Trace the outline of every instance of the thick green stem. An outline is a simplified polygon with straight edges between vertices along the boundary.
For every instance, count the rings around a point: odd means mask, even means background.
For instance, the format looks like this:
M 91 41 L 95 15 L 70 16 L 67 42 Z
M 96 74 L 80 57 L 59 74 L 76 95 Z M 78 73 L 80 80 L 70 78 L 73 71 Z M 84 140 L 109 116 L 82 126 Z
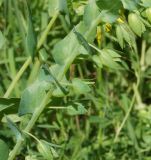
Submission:
M 36 78 L 41 64 L 38 58 L 37 59 L 36 57 L 35 62 L 33 66 L 32 70 L 29 77 L 27 81 L 27 85 L 31 84 L 35 79 Z
M 16 85 L 21 76 L 24 72 L 31 62 L 31 61 L 32 60 L 30 56 L 25 62 L 15 77 L 7 90 L 3 97 L 6 98 L 8 97 Z
M 140 63 L 141 71 L 144 71 L 145 69 L 145 55 L 146 45 L 146 41 L 144 40 L 143 39 L 142 44 L 141 56 Z
M 131 103 L 129 108 L 120 126 L 117 131 L 116 135 L 114 139 L 114 144 L 116 142 L 119 136 L 121 131 L 125 124 L 129 116 L 134 104 L 136 97 L 135 92 L 134 95 L 133 95 Z
M 19 150 L 21 145 L 22 145 L 23 141 L 23 139 L 19 139 L 16 144 L 13 150 L 10 152 L 8 160 L 13 160 L 15 158 L 16 154 L 16 152 L 17 154 Z
M 38 50 L 42 45 L 46 39 L 47 36 L 54 23 L 57 18 L 59 14 L 59 11 L 56 11 L 56 12 L 49 23 L 48 24 L 40 39 L 38 42 L 37 47 Z
M 134 83 L 133 88 L 134 92 L 130 106 L 121 124 L 117 131 L 117 132 L 114 139 L 114 144 L 116 142 L 119 136 L 121 131 L 125 124 L 131 112 L 134 105 L 135 101 L 137 97 L 138 88 L 140 83 L 140 78 L 137 74 L 136 77 L 137 77 L 137 81 L 138 82 Z

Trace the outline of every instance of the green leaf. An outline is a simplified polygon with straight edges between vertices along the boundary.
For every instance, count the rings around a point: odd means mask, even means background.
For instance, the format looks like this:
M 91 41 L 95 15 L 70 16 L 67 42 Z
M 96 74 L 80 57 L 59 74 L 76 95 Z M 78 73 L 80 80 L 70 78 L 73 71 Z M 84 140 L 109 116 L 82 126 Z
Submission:
M 118 41 L 118 42 L 120 45 L 123 50 L 124 44 L 124 39 L 121 27 L 122 26 L 118 25 L 116 27 L 116 34 Z
M 88 43 L 84 37 L 83 38 L 82 34 L 79 33 L 79 31 L 78 33 L 74 27 L 73 31 L 75 34 L 77 38 L 79 43 L 87 50 L 89 54 L 92 54 L 92 51 Z
M 48 90 L 48 88 L 53 87 L 53 88 L 59 85 L 56 84 L 56 83 L 56 81 L 58 81 L 57 83 L 59 83 L 61 83 L 57 80 L 59 74 L 61 73 L 59 72 L 64 72 L 63 69 L 64 69 L 63 66 L 56 64 L 52 65 L 50 66 L 52 67 L 48 67 L 50 68 L 45 70 L 43 67 L 43 65 L 40 69 L 39 74 L 37 80 L 42 83 L 44 87 Z M 66 79 L 65 76 L 64 76 L 62 80 L 61 81 L 61 82 Z M 49 72 L 50 70 L 50 74 Z
M 25 131 L 24 132 L 24 133 L 30 136 L 35 139 L 38 143 L 37 148 L 39 152 L 40 152 L 44 159 L 49 160 L 53 160 L 53 152 L 50 150 L 54 147 L 50 147 L 54 144 L 49 143 L 44 140 L 40 140 L 36 137 L 30 133 Z M 55 154 L 57 154 L 56 151 Z
M 93 54 L 92 59 L 96 65 L 100 68 L 104 67 L 103 66 L 102 62 L 99 57 L 98 55 L 94 55 Z
M 116 62 L 117 61 L 121 62 L 120 57 L 120 55 L 114 51 L 110 49 L 105 49 L 101 50 L 96 47 L 92 45 L 90 46 L 95 49 L 97 52 L 98 50 L 100 60 L 102 64 L 112 69 L 122 69 L 121 65 Z
M 91 91 L 90 87 L 82 80 L 77 78 L 74 78 L 72 81 L 72 86 L 74 93 L 78 95 L 81 94 L 85 94 Z
M 58 11 L 59 9 L 59 0 L 49 0 L 48 3 L 48 13 L 50 17 L 53 17 L 57 9 Z
M 73 31 L 71 31 L 66 37 L 55 45 L 52 51 L 52 55 L 56 63 L 63 66 L 64 65 L 69 61 L 71 60 L 71 56 L 73 59 L 80 54 L 85 54 L 86 51 L 84 47 L 79 45 L 79 43 Z M 84 22 L 82 21 L 78 24 L 75 27 L 77 31 L 78 32 L 83 35 L 88 42 L 93 41 L 96 35 L 96 27 L 95 27 L 99 22 L 100 15 L 93 20 L 92 21 L 93 27 L 91 26 L 85 26 Z
M 65 69 L 61 66 L 57 64 L 55 64 L 50 67 L 44 70 L 45 69 L 42 69 L 40 74 L 39 75 L 38 79 L 40 82 L 41 80 L 43 84 L 45 83 L 46 88 L 53 88 L 52 95 L 57 97 L 61 97 L 66 95 L 68 94 L 68 90 L 67 85 L 70 83 L 67 80 L 65 75 L 63 76 L 61 80 L 57 81 L 59 80 L 57 79 L 60 73 L 64 72 L 63 69 Z
M 119 10 L 122 6 L 122 4 L 120 0 L 111 0 L 113 1 L 107 0 L 96 0 L 96 3 L 99 8 L 102 12 L 101 11 L 102 17 L 102 19 L 101 20 L 105 22 L 109 22 L 110 23 L 115 22 L 119 15 Z
M 140 19 L 144 25 L 144 26 L 146 26 L 146 27 L 151 27 L 151 24 L 148 21 L 140 16 Z M 151 12 L 150 12 L 151 13 Z M 151 14 L 150 15 L 151 15 Z M 146 31 L 146 30 L 145 31 Z
M 129 45 L 129 46 L 133 48 L 136 53 L 136 37 L 135 35 L 130 28 L 127 23 L 121 23 L 123 24 L 118 24 L 116 27 L 116 35 L 119 43 L 122 49 L 125 45 L 124 46 L 124 41 L 126 41 Z
M 48 83 L 49 85 L 51 81 L 52 83 L 53 79 L 50 75 L 51 74 L 46 73 L 43 67 L 44 66 L 40 67 L 39 73 L 37 78 L 38 82 L 41 82 L 47 89 Z M 58 69 L 54 70 L 57 71 L 57 70 Z M 51 67 L 52 67 L 52 66 L 51 65 Z
M 63 12 L 67 14 L 68 14 L 68 11 L 67 4 L 66 0 L 49 0 L 48 3 L 49 4 L 48 7 L 48 12 L 50 17 L 52 17 L 57 10 L 61 12 Z
M 37 156 L 35 155 L 26 155 L 25 160 L 37 160 Z
M 84 106 L 80 103 L 75 103 L 76 105 L 76 107 L 70 106 L 67 107 L 67 113 L 72 116 L 85 114 L 87 111 Z
M 89 2 L 86 6 L 84 12 L 83 18 L 85 25 L 86 25 L 90 26 L 92 23 L 95 18 L 96 20 L 96 18 L 100 13 L 98 8 L 94 0 L 90 1 Z
M 16 125 L 11 119 L 6 116 L 6 119 L 9 126 L 11 130 L 14 134 L 17 140 L 22 139 L 22 135 L 20 131 Z
M 50 147 L 52 154 L 54 158 L 58 158 L 59 156 L 55 149 L 52 147 Z
M 9 153 L 9 149 L 7 145 L 4 141 L 0 139 L 0 159 L 3 160 L 8 160 Z
M 96 0 L 96 3 L 100 9 L 101 10 L 106 10 L 117 13 L 121 6 L 121 1 L 119 0 L 111 0 L 113 1 L 109 0 Z
M 113 14 L 113 13 L 106 10 L 104 10 L 101 12 L 102 18 L 100 19 L 104 22 L 108 23 L 112 23 L 116 21 L 119 17 L 119 15 L 117 14 Z
M 44 85 L 45 81 L 43 84 L 43 81 L 35 81 L 35 82 L 25 89 L 22 94 L 20 103 L 18 112 L 20 116 L 24 115 L 25 114 L 32 113 L 30 114 L 34 113 L 35 109 L 40 105 L 43 98 L 44 98 L 46 94 L 45 87 L 45 83 Z
M 55 149 L 54 148 L 54 147 L 59 148 L 61 148 L 61 146 L 56 144 L 51 143 L 44 140 L 40 140 L 42 143 L 43 141 L 43 145 L 44 143 L 49 149 L 50 151 L 51 149 L 51 152 L 54 158 L 58 158 L 59 156 Z
M 138 5 L 138 1 L 136 0 L 121 0 L 124 8 L 130 10 L 136 10 Z
M 8 117 L 4 116 L 1 121 L 4 123 L 8 122 L 7 121 L 7 118 L 10 119 L 12 119 L 10 120 L 14 123 L 19 122 L 23 119 L 16 114 L 7 114 L 7 116 Z
M 11 108 L 15 106 L 16 107 L 20 106 L 19 105 L 20 99 L 18 98 L 0 98 L 0 112 L 6 109 L 11 107 Z
M 39 72 L 38 77 L 35 82 L 25 89 L 22 94 L 20 103 L 18 112 L 20 116 L 26 114 L 33 114 L 37 107 L 38 108 L 46 94 L 46 91 L 50 89 L 54 89 L 55 85 L 60 86 L 64 93 L 65 92 L 67 91 L 63 88 L 62 87 L 56 78 L 55 78 L 60 70 L 60 66 L 56 65 L 50 67 L 51 71 L 50 73 L 49 71 L 49 67 L 47 66 L 45 66 L 45 70 L 42 66 Z M 56 83 L 58 84 L 55 84 Z
M 128 46 L 131 46 L 136 52 L 136 42 L 134 33 L 132 32 L 129 26 L 125 23 L 121 24 L 119 24 L 120 30 L 121 30 L 119 34 L 121 33 L 121 35 L 125 41 L 130 45 Z M 117 35 L 117 38 L 120 40 L 119 37 L 120 35 Z M 120 41 L 118 42 L 121 43 Z
M 48 54 L 45 49 L 46 48 L 43 48 L 39 50 L 39 57 L 42 62 L 46 62 L 48 58 Z
M 73 57 L 78 55 L 80 54 L 80 50 L 79 43 L 74 33 L 73 32 L 72 30 L 63 40 L 59 42 L 55 45 L 53 50 L 52 53 L 54 59 L 56 63 L 62 65 L 66 64 L 66 61 L 67 63 L 69 57 L 73 56 Z M 76 26 L 76 30 L 82 34 L 85 32 L 86 28 L 84 24 L 85 23 L 81 23 Z
M 27 2 L 26 1 L 27 5 L 27 29 L 26 44 L 26 48 L 27 54 L 31 56 L 33 59 L 34 57 L 36 52 L 37 40 L 33 25 L 31 11 L 29 7 Z
M 2 49 L 2 48 L 5 43 L 5 38 L 0 30 L 0 49 Z
M 116 61 L 118 61 L 119 60 L 120 61 L 120 59 L 118 59 L 119 58 L 122 56 L 118 54 L 117 52 L 115 52 L 114 50 L 111 50 L 111 49 L 103 49 L 103 51 L 105 51 L 108 52 L 111 55 L 112 58 L 116 58 Z M 117 60 L 118 59 L 118 60 Z
M 49 0 L 48 3 L 49 1 L 48 5 L 49 3 L 48 8 L 48 12 L 50 17 L 54 17 L 53 16 L 57 10 L 64 14 L 66 14 L 66 19 L 69 24 L 70 24 L 70 20 L 69 13 L 68 9 L 67 2 L 66 0 Z
M 53 92 L 52 95 L 55 97 L 63 97 L 68 94 L 68 93 L 64 88 L 65 92 L 64 92 L 59 88 L 61 87 L 57 87 Z M 62 86 L 62 88 L 63 88 L 63 87 Z M 65 93 L 66 91 L 66 94 Z
M 105 128 L 111 124 L 112 124 L 112 121 L 109 121 L 107 118 L 98 116 L 90 116 L 89 121 L 91 123 L 96 123 L 100 124 L 100 128 Z
M 43 141 L 39 140 L 41 141 L 38 141 L 38 145 L 37 146 L 38 150 L 42 155 L 44 158 L 44 159 L 49 160 L 53 160 L 53 156 L 51 150 L 50 151 L 50 146 Z
M 50 146 L 50 147 L 59 148 L 63 148 L 61 147 L 63 146 L 52 143 L 49 142 L 44 140 L 40 140 L 42 141 L 46 144 Z
M 142 3 L 140 4 L 143 5 L 145 7 L 151 7 L 151 1 L 149 0 L 141 0 Z
M 142 136 L 143 140 L 146 144 L 150 145 L 151 141 L 151 135 L 146 133 L 147 134 L 143 134 Z M 149 160 L 149 159 L 148 158 L 148 160 Z
M 101 51 L 101 53 L 100 57 L 103 64 L 108 67 L 112 69 L 121 69 L 121 66 L 116 62 L 116 58 L 115 60 L 114 58 L 110 52 L 108 51 L 110 50 L 104 49 Z
M 119 0 L 112 0 L 114 1 L 106 0 L 96 0 L 96 3 L 99 8 L 100 8 L 102 16 L 101 21 L 109 23 L 112 23 L 116 21 L 116 20 L 119 16 L 119 10 L 121 9 L 122 5 L 121 1 Z
M 65 13 L 68 14 L 67 1 L 65 0 L 59 0 L 59 9 L 60 11 Z
M 151 7 L 149 8 L 147 8 L 145 12 L 146 12 L 146 16 L 149 22 L 151 23 Z
M 65 95 L 68 94 L 68 90 L 67 92 L 66 90 L 59 82 L 55 77 L 55 75 L 54 77 L 50 70 L 48 65 L 46 64 L 42 66 L 44 67 L 43 68 L 45 71 L 46 72 L 52 77 L 56 84 L 59 88 Z

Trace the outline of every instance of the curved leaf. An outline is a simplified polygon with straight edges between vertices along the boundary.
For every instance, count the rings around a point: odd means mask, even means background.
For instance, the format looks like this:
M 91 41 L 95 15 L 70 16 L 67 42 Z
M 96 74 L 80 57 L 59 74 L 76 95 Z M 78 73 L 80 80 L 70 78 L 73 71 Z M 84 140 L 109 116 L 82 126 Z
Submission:
M 0 159 L 3 160 L 8 160 L 9 150 L 8 146 L 7 145 L 4 141 L 0 139 Z
M 69 57 L 74 56 L 78 56 L 76 55 L 80 54 L 79 43 L 74 33 L 73 32 L 72 30 L 63 40 L 59 42 L 55 45 L 53 50 L 52 53 L 53 57 L 57 64 L 63 65 L 64 64 L 67 62 Z M 87 27 L 83 24 L 85 23 L 79 23 L 76 27 L 77 31 L 81 33 L 84 33 Z
M 94 0 L 93 1 L 89 1 L 89 2 L 86 6 L 84 12 L 83 18 L 85 25 L 91 25 L 94 19 L 96 19 L 96 18 L 100 13 L 98 8 Z
M 96 0 L 96 3 L 100 9 L 101 10 L 107 10 L 112 12 L 117 13 L 121 6 L 121 1 L 119 0 L 111 0 L 113 1 L 109 0 Z
M 6 119 L 11 130 L 15 136 L 17 140 L 22 139 L 22 135 L 16 124 L 14 122 L 13 123 L 11 119 L 6 116 Z
M 131 1 L 133 0 L 121 0 L 124 8 L 129 10 L 133 10 L 137 9 L 138 3 L 138 1 L 136 0 Z
M 76 106 L 68 106 L 67 109 L 67 113 L 72 116 L 78 115 L 82 115 L 86 113 L 87 111 L 84 106 L 80 103 L 76 103 L 75 102 Z
M 85 82 L 80 79 L 76 78 L 75 77 L 72 81 L 72 87 L 75 94 L 79 95 L 80 94 L 84 94 L 88 93 L 91 89 L 90 88 Z
M 43 82 L 39 82 L 37 81 L 25 89 L 21 97 L 21 99 L 18 112 L 20 116 L 21 116 L 28 113 L 33 113 L 35 110 L 40 104 L 42 100 L 45 96 L 46 94 L 44 84 L 41 83 Z

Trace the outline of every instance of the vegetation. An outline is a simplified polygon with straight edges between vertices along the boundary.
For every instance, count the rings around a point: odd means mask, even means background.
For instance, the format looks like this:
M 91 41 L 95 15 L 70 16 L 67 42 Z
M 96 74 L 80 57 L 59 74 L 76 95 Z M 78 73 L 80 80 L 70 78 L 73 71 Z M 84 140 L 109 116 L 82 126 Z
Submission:
M 89 160 L 151 160 L 151 54 L 151 0 L 145 0 L 40 0 L 0 0 L 0 97 L 0 160 Z

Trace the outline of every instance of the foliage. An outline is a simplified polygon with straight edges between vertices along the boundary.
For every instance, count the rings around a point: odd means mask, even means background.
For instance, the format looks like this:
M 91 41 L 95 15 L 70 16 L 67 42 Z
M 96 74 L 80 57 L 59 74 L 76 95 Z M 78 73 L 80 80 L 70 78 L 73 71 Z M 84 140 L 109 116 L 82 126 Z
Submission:
M 151 123 L 151 34 L 151 4 L 150 0 L 74 0 L 45 0 L 41 1 L 31 0 L 0 0 L 0 97 L 0 159 L 3 160 L 23 159 L 28 160 L 50 160 L 54 159 L 73 160 L 147 160 L 151 159 L 151 133 L 150 129 Z

